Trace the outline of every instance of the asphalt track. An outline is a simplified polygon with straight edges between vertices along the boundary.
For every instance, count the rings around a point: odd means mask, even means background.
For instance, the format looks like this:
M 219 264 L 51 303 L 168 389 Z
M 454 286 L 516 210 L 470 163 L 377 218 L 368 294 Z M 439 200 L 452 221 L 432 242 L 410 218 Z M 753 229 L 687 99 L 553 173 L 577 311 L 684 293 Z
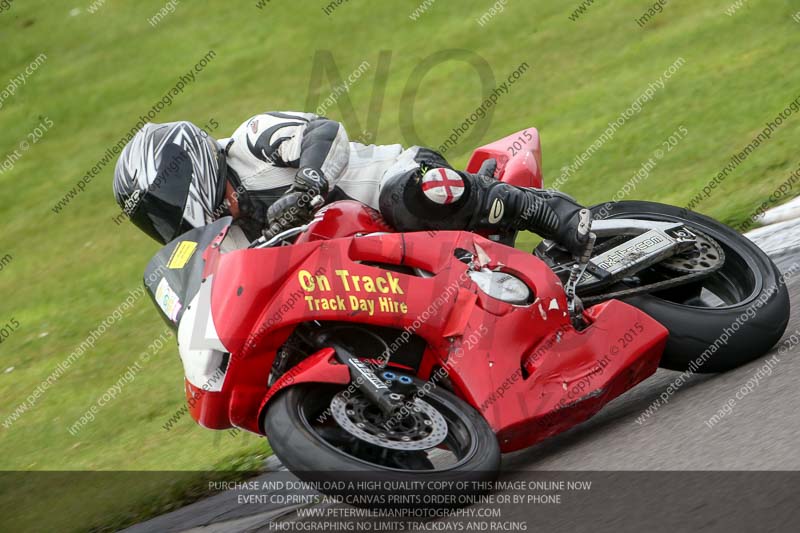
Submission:
M 410 530 L 428 531 L 511 530 L 544 531 L 797 531 L 800 512 L 800 413 L 797 401 L 800 382 L 800 347 L 791 345 L 790 335 L 800 329 L 800 320 L 794 309 L 784 339 L 767 357 L 727 373 L 716 375 L 694 375 L 644 420 L 639 417 L 662 396 L 680 373 L 663 370 L 608 405 L 601 413 L 578 427 L 527 450 L 504 456 L 502 480 L 580 480 L 593 482 L 590 491 L 559 491 L 559 501 L 506 505 L 477 504 L 473 509 L 501 508 L 501 518 L 449 517 L 409 526 Z M 319 531 L 308 520 L 297 515 L 298 505 L 242 504 L 235 491 L 226 491 L 127 529 L 132 532 L 197 531 L 207 532 L 274 531 Z M 783 272 L 800 259 L 799 243 L 780 243 L 780 237 L 766 235 L 763 247 L 769 251 Z M 366 519 L 332 514 L 327 519 L 339 524 L 323 529 L 329 531 L 358 526 L 376 530 Z M 255 479 L 260 481 L 287 477 L 275 459 L 268 462 L 268 471 Z M 787 282 L 792 302 L 800 301 L 800 275 Z M 780 226 L 782 235 L 800 235 L 800 222 Z M 734 406 L 709 428 L 708 420 L 733 399 Z M 755 386 L 755 374 L 772 358 L 769 371 L 763 369 Z M 467 520 L 478 520 L 469 529 Z M 748 382 L 751 390 L 741 394 Z

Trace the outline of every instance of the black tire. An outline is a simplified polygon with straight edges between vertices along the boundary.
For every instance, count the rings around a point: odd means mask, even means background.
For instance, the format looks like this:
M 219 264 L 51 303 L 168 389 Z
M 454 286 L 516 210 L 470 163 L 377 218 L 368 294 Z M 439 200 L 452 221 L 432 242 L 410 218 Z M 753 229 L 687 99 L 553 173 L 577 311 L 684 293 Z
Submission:
M 670 334 L 660 366 L 674 370 L 707 373 L 723 372 L 763 356 L 779 341 L 787 326 L 790 310 L 788 291 L 777 268 L 768 256 L 750 240 L 726 225 L 707 217 L 683 208 L 658 203 L 639 201 L 624 201 L 611 204 L 601 204 L 592 207 L 593 214 L 601 213 L 603 218 L 633 218 L 685 222 L 689 228 L 694 228 L 711 237 L 721 245 L 726 253 L 725 265 L 708 279 L 711 283 L 724 281 L 740 285 L 741 291 L 736 301 L 731 301 L 720 307 L 704 307 L 679 303 L 669 300 L 670 294 L 645 294 L 621 299 L 646 312 L 669 329 Z M 722 344 L 721 337 L 728 327 L 728 341 Z M 718 348 L 712 353 L 705 352 L 716 342 Z M 731 329 L 738 323 L 738 330 Z
M 462 436 L 465 430 L 469 432 L 471 441 L 469 452 L 453 468 L 432 470 L 405 470 L 383 467 L 350 455 L 323 439 L 307 418 L 306 411 L 313 414 L 328 407 L 331 397 L 344 387 L 332 387 L 318 384 L 300 384 L 283 391 L 270 402 L 263 419 L 264 428 L 273 451 L 286 467 L 301 479 L 311 482 L 373 480 L 426 482 L 437 481 L 457 482 L 464 481 L 471 487 L 496 479 L 500 463 L 500 452 L 496 437 L 487 423 L 476 410 L 442 387 L 434 387 L 422 398 L 441 411 L 445 411 L 451 416 L 455 414 L 460 417 L 458 433 Z M 485 488 L 478 491 L 466 489 L 464 493 L 486 492 Z M 452 428 L 448 418 L 448 431 L 453 432 Z M 325 492 L 337 494 L 335 490 Z

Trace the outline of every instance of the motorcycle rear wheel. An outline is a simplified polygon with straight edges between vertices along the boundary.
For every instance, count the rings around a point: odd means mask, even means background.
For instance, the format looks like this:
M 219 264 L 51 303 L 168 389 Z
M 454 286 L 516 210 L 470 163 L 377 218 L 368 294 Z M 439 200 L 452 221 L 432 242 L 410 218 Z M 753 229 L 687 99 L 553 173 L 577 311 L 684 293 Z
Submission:
M 667 327 L 670 333 L 660 366 L 668 369 L 704 373 L 724 372 L 763 356 L 779 341 L 787 326 L 790 310 L 788 291 L 779 271 L 770 258 L 750 240 L 726 225 L 703 215 L 676 206 L 644 201 L 622 201 L 611 204 L 599 204 L 591 208 L 593 215 L 603 218 L 630 218 L 662 221 L 681 222 L 715 240 L 725 252 L 725 261 L 720 269 L 699 281 L 659 292 L 634 295 L 620 299 L 644 311 Z M 629 288 L 620 283 L 608 291 Z

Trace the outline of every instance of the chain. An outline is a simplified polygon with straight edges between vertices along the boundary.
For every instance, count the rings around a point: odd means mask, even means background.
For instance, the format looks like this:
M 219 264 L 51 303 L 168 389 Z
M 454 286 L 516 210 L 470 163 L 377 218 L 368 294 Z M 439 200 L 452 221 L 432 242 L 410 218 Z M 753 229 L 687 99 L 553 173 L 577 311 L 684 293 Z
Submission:
M 638 287 L 593 296 L 581 297 L 581 301 L 585 304 L 593 304 L 612 299 L 616 299 L 643 293 L 648 293 L 687 284 L 698 279 L 706 277 L 722 267 L 722 263 L 714 268 L 699 273 L 689 274 L 666 280 Z
M 720 245 L 715 240 L 696 230 L 692 229 L 700 238 L 704 239 L 706 244 L 715 249 L 718 260 L 713 266 L 699 272 L 690 273 L 663 281 L 641 286 L 593 296 L 581 297 L 581 301 L 585 304 L 591 304 L 616 298 L 620 298 L 638 294 L 654 292 L 690 283 L 696 280 L 709 276 L 721 268 L 724 264 L 724 251 Z M 679 271 L 668 265 L 664 265 L 665 267 L 675 271 Z

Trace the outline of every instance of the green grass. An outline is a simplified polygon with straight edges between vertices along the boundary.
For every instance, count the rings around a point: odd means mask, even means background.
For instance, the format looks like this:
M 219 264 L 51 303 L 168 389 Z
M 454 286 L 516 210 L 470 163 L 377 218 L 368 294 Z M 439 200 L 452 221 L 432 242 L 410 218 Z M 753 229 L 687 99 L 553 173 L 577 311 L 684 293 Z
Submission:
M 414 23 L 407 17 L 420 2 L 345 2 L 328 17 L 321 11 L 327 0 L 273 0 L 260 10 L 252 3 L 183 3 L 154 29 L 147 22 L 165 2 L 126 3 L 110 0 L 92 15 L 80 3 L 18 1 L 0 15 L 0 32 L 6 44 L 0 57 L 0 88 L 42 51 L 48 59 L 1 108 L 0 164 L 45 116 L 55 125 L 9 170 L 0 174 L 0 254 L 14 257 L 0 272 L 0 328 L 14 318 L 21 327 L 1 344 L 0 376 L 1 422 L 136 287 L 156 244 L 130 226 L 111 222 L 118 211 L 111 194 L 111 164 L 59 215 L 50 209 L 96 161 L 210 49 L 217 56 L 156 120 L 219 121 L 215 135 L 226 136 L 248 116 L 264 110 L 302 109 L 327 97 L 332 87 L 308 87 L 315 50 L 330 50 L 344 78 L 366 59 L 372 66 L 348 94 L 356 116 L 335 105 L 326 113 L 354 130 L 365 127 L 380 50 L 392 51 L 376 140 L 380 143 L 404 142 L 399 119 L 405 86 L 419 62 L 440 49 L 467 48 L 486 60 L 499 81 L 525 60 L 531 67 L 498 103 L 482 142 L 534 125 L 541 129 L 546 183 L 585 149 L 679 56 L 687 61 L 662 90 L 580 169 L 564 188 L 584 203 L 607 201 L 680 125 L 690 130 L 687 139 L 665 157 L 631 197 L 683 205 L 800 92 L 800 70 L 793 68 L 800 28 L 785 0 L 750 2 L 734 18 L 723 14 L 732 0 L 672 3 L 642 30 L 633 22 L 647 6 L 633 0 L 596 4 L 575 23 L 567 19 L 574 5 L 557 1 L 511 2 L 483 28 L 475 22 L 493 3 L 487 0 L 438 1 Z M 113 327 L 9 429 L 0 427 L 0 470 L 222 470 L 268 450 L 263 439 L 215 433 L 199 427 L 187 416 L 169 433 L 160 426 L 184 403 L 180 361 L 173 346 L 164 349 L 74 438 L 66 429 L 112 385 L 164 326 L 146 297 L 121 322 Z M 796 151 L 800 117 L 794 115 L 698 208 L 730 224 L 742 221 L 783 181 L 798 162 Z M 447 61 L 426 74 L 414 101 L 414 124 L 423 142 L 437 147 L 481 101 L 478 73 L 462 61 Z M 143 485 L 69 515 L 67 529 L 153 512 L 153 498 L 173 498 Z M 447 153 L 454 164 L 465 165 L 470 147 L 462 144 Z M 28 518 L 36 507 L 15 510 Z M 84 9 L 78 16 L 69 16 L 75 4 Z

